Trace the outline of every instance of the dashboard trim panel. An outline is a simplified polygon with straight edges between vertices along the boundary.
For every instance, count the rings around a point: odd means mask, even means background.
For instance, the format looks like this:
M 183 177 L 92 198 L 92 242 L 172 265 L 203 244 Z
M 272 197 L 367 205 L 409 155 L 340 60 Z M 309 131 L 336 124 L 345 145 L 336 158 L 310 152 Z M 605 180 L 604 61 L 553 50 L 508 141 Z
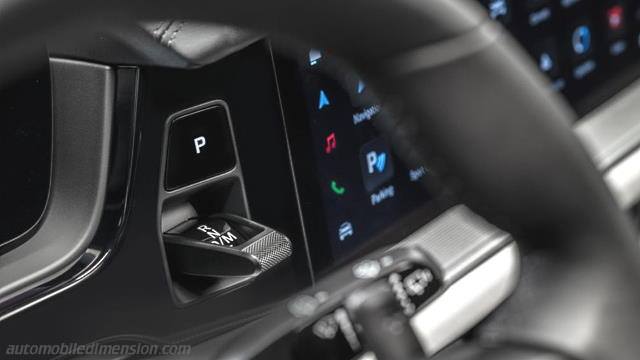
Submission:
M 512 240 L 510 235 L 497 228 L 461 204 L 448 210 L 433 221 L 428 223 L 400 243 L 398 247 L 416 246 L 429 254 L 442 270 L 444 284 L 450 284 L 455 282 L 476 266 L 498 251 Z
M 514 242 L 507 246 L 468 273 L 453 284 L 443 293 L 411 319 L 412 326 L 427 355 L 432 355 L 454 341 L 485 317 L 509 296 L 515 288 L 519 279 L 520 257 L 518 247 Z
M 619 205 L 624 209 L 628 209 L 637 203 L 640 198 L 640 150 L 636 150 L 640 143 L 640 122 L 638 118 L 640 111 L 640 79 L 586 116 L 575 126 L 575 131 L 591 155 L 597 167 L 604 172 L 604 178 Z
M 640 150 L 637 150 L 623 159 L 605 173 L 605 181 L 609 186 L 618 204 L 624 209 L 628 209 L 634 206 L 640 199 Z
M 53 100 L 54 136 L 53 171 L 50 200 L 41 226 L 32 238 L 19 247 L 4 255 L 0 263 L 0 303 L 11 304 L 19 296 L 57 277 L 73 267 L 87 249 L 98 229 L 104 208 L 107 189 L 107 177 L 110 157 L 109 148 L 112 138 L 113 107 L 116 89 L 114 69 L 108 66 L 63 59 L 51 59 L 54 95 Z M 81 128 L 82 137 L 75 136 Z M 78 87 L 78 82 L 87 85 Z
M 640 144 L 640 122 L 638 116 L 640 116 L 640 79 L 584 117 L 576 126 L 575 130 L 591 154 L 597 166 L 602 170 L 608 169 Z

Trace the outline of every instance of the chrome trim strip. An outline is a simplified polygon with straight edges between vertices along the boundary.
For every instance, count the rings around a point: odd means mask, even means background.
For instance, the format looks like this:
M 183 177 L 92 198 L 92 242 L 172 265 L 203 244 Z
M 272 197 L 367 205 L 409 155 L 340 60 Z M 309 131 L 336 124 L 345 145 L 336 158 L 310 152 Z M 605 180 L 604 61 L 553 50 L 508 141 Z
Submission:
M 448 210 L 421 228 L 397 245 L 403 247 L 418 247 L 428 254 L 438 265 L 442 272 L 444 285 L 452 284 L 507 244 L 512 240 L 509 234 L 499 229 L 482 218 L 463 205 L 458 205 Z
M 597 167 L 605 172 L 604 178 L 619 205 L 624 209 L 628 209 L 637 203 L 640 198 L 640 150 L 636 150 L 640 145 L 640 79 L 589 114 L 575 126 L 575 131 L 591 155 Z
M 592 156 L 598 168 L 603 170 L 610 167 L 640 144 L 640 80 L 635 82 L 586 116 L 576 125 L 575 130 Z
M 509 234 L 494 226 L 462 204 L 448 210 L 401 242 L 398 246 L 418 247 L 430 256 L 438 265 L 442 273 L 445 290 L 419 311 L 410 320 L 415 333 L 428 356 L 432 355 L 457 339 L 484 318 L 509 296 L 515 288 L 519 278 L 520 262 L 518 247 Z
M 452 285 L 444 292 L 416 314 L 411 320 L 411 324 L 427 355 L 432 355 L 457 339 L 484 318 L 508 297 L 515 288 L 519 278 L 520 261 L 519 252 L 516 244 L 512 243 L 478 266 Z
M 605 180 L 621 208 L 628 209 L 637 204 L 640 199 L 640 150 L 637 150 L 622 160 L 605 173 Z
M 450 286 L 441 294 L 425 307 L 418 311 L 410 321 L 416 335 L 428 358 L 456 340 L 494 310 L 512 293 L 518 282 L 520 271 L 520 257 L 517 245 L 513 242 L 476 267 Z M 356 358 L 360 360 L 376 360 L 375 355 L 371 352 L 367 352 Z

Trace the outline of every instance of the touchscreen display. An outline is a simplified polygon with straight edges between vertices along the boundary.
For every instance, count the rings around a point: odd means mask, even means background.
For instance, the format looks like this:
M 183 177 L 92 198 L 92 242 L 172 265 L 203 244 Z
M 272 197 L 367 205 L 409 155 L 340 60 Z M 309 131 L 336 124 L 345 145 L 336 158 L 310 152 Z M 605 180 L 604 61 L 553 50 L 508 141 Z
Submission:
M 420 182 L 430 173 L 425 167 L 408 168 L 395 154 L 388 143 L 373 126 L 372 121 L 380 116 L 380 104 L 367 101 L 369 89 L 366 83 L 356 78 L 338 81 L 320 69 L 326 55 L 314 49 L 302 54 L 296 64 L 295 76 L 298 87 L 298 105 L 302 104 L 296 117 L 288 116 L 287 122 L 297 122 L 308 134 L 289 134 L 299 142 L 292 146 L 294 161 L 309 163 L 305 170 L 297 172 L 298 183 L 306 187 L 313 186 L 305 195 L 303 190 L 301 201 L 306 207 L 305 222 L 322 219 L 321 230 L 316 229 L 309 236 L 311 242 L 329 241 L 330 258 L 337 260 L 363 245 L 413 210 L 429 202 L 430 196 Z M 312 249 L 312 258 L 318 255 L 316 250 Z M 312 155 L 304 158 L 304 152 Z
M 635 1 L 615 0 L 602 1 L 596 0 L 481 0 L 490 17 L 503 24 L 529 53 L 539 68 L 550 80 L 554 89 L 563 93 L 574 106 L 579 113 L 584 113 L 600 103 L 606 98 L 637 77 L 636 71 L 630 68 L 640 56 L 640 3 Z M 588 98 L 596 95 L 596 99 Z

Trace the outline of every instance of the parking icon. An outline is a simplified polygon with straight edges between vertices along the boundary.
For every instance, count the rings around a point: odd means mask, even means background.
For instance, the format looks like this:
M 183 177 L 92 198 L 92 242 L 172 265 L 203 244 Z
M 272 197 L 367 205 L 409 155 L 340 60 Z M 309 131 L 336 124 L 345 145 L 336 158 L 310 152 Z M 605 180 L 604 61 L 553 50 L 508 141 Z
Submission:
M 391 154 L 388 146 L 383 138 L 377 138 L 363 145 L 360 151 L 360 160 L 364 186 L 368 192 L 372 192 L 375 190 L 381 185 L 389 180 L 393 177 L 394 168 Z

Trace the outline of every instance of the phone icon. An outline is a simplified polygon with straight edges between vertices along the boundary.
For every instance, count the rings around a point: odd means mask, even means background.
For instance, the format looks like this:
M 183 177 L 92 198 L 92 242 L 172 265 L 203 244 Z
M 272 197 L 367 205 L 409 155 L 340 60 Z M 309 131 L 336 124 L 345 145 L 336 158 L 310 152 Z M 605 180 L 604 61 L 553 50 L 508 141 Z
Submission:
M 334 180 L 333 179 L 330 183 L 331 190 L 336 194 L 338 195 L 342 195 L 346 192 L 346 188 L 342 186 L 339 186 L 337 182 Z

